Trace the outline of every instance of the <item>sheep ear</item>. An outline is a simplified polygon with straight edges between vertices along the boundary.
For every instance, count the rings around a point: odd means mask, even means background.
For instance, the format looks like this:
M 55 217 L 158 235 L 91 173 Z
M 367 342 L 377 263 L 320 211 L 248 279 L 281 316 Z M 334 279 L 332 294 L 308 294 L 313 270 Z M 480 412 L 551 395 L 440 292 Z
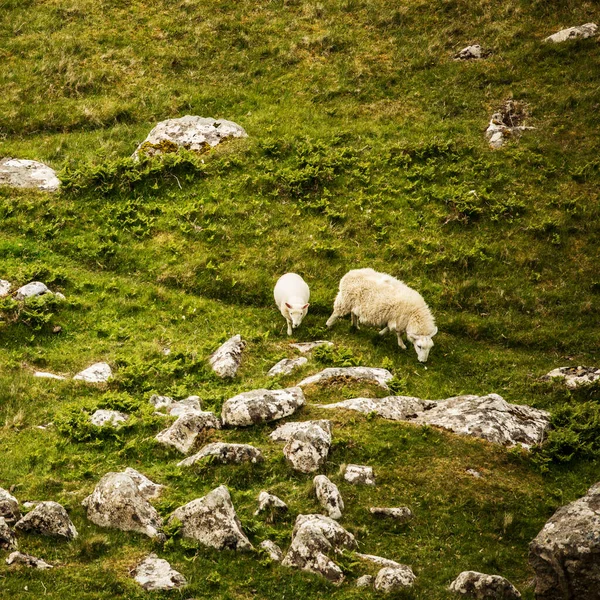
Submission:
M 291 309 L 293 307 L 288 303 L 286 302 L 285 304 L 287 308 Z
M 303 310 L 308 308 L 310 304 L 308 303 L 306 304 L 302 307 Z
M 436 326 L 435 329 L 433 333 L 432 332 L 431 337 L 435 336 L 438 332 L 438 328 Z

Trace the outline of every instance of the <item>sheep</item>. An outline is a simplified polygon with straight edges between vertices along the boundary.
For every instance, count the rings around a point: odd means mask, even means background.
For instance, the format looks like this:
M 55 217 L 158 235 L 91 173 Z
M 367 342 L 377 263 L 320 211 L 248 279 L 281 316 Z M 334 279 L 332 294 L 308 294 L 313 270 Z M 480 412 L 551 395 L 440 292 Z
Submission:
M 339 291 L 335 300 L 333 313 L 326 324 L 329 329 L 339 318 L 351 313 L 352 324 L 359 329 L 361 324 L 383 327 L 379 334 L 383 335 L 390 331 L 396 332 L 398 344 L 402 349 L 406 349 L 401 333 L 406 332 L 408 340 L 413 344 L 420 362 L 426 362 L 430 351 L 434 344 L 432 338 L 438 331 L 429 308 L 420 294 L 402 282 L 387 274 L 378 272 L 370 268 L 350 270 L 340 281 Z
M 309 305 L 310 291 L 308 286 L 304 280 L 298 275 L 294 273 L 286 273 L 280 277 L 275 286 L 274 291 L 274 295 L 275 301 L 281 313 L 287 321 L 287 336 L 292 335 L 292 329 L 299 327 L 304 317 L 306 316 Z

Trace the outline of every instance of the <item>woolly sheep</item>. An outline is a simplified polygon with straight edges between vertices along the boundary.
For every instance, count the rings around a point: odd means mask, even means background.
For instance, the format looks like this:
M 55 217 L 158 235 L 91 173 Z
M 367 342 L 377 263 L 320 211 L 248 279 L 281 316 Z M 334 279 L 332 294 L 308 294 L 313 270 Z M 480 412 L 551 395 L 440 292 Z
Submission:
M 305 281 L 298 275 L 294 273 L 287 273 L 280 277 L 275 286 L 274 291 L 274 295 L 275 301 L 281 313 L 287 321 L 287 334 L 292 336 L 292 329 L 299 327 L 304 317 L 306 316 L 309 305 L 310 290 Z
M 387 274 L 378 272 L 370 268 L 350 270 L 340 281 L 339 291 L 335 300 L 333 313 L 327 322 L 327 327 L 331 327 L 337 319 L 350 313 L 353 325 L 357 327 L 361 324 L 383 327 L 379 334 L 383 335 L 389 331 L 396 332 L 399 346 L 403 349 L 407 349 L 402 339 L 402 333 L 406 332 L 408 340 L 413 344 L 420 362 L 426 362 L 430 351 L 434 344 L 432 338 L 438 331 L 429 308 L 420 294 L 402 282 Z

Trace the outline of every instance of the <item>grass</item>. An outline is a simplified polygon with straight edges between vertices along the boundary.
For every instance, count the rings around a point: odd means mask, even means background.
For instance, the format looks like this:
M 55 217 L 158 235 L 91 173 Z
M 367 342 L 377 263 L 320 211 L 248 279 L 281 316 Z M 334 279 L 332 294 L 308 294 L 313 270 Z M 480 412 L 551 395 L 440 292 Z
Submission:
M 43 160 L 59 171 L 64 190 L 57 196 L 0 188 L 0 277 L 19 285 L 38 279 L 67 296 L 67 302 L 0 303 L 0 484 L 22 501 L 48 499 L 64 503 L 81 535 L 73 543 L 57 543 L 30 535 L 19 538 L 20 549 L 60 566 L 46 573 L 0 568 L 1 588 L 12 598 L 145 598 L 129 571 L 150 550 L 169 560 L 191 583 L 181 597 L 256 598 L 361 598 L 378 594 L 353 588 L 352 580 L 370 569 L 347 555 L 340 560 L 349 582 L 336 589 L 318 577 L 272 565 L 262 555 L 212 551 L 190 545 L 174 536 L 162 547 L 139 535 L 100 529 L 88 521 L 80 504 L 105 472 L 132 466 L 168 488 L 157 506 L 161 516 L 223 483 L 228 486 L 244 529 L 255 546 L 268 537 L 287 547 L 296 514 L 319 511 L 309 476 L 293 473 L 268 435 L 273 426 L 214 432 L 205 439 L 253 443 L 266 454 L 264 465 L 175 467 L 181 456 L 156 444 L 153 438 L 165 424 L 149 410 L 150 394 L 200 395 L 206 409 L 219 411 L 224 400 L 249 388 L 290 385 L 324 366 L 347 364 L 381 365 L 395 372 L 395 392 L 435 399 L 466 393 L 500 393 L 506 400 L 552 411 L 555 429 L 546 446 L 530 455 L 442 432 L 347 413 L 318 410 L 314 404 L 381 393 L 369 387 L 310 389 L 298 419 L 331 418 L 334 424 L 333 448 L 324 472 L 339 486 L 347 508 L 341 523 L 356 535 L 361 550 L 412 565 L 418 584 L 398 598 L 441 600 L 451 597 L 446 587 L 462 569 L 504 574 L 531 600 L 533 574 L 527 564 L 527 546 L 556 508 L 579 497 L 598 479 L 598 387 L 574 392 L 537 378 L 558 365 L 598 365 L 599 152 L 597 127 L 600 46 L 595 39 L 549 46 L 540 41 L 560 28 L 599 19 L 592 2 L 510 1 L 395 2 L 348 0 L 321 2 L 121 2 L 0 0 L 0 155 Z M 440 329 L 426 366 L 373 330 L 352 331 L 347 320 L 325 329 L 340 276 L 356 266 L 370 266 L 400 277 L 424 294 Z M 135 164 L 128 158 L 157 121 L 186 114 L 226 118 L 241 124 L 250 135 L 199 157 L 184 152 Z M 311 309 L 292 340 L 332 339 L 336 351 L 319 353 L 298 373 L 272 382 L 265 374 L 278 359 L 294 356 L 271 296 L 276 278 L 288 269 L 301 273 L 311 286 Z M 498 153 L 489 150 L 482 134 L 491 115 L 509 97 L 526 103 L 534 129 Z M 238 378 L 225 383 L 210 373 L 206 358 L 221 342 L 237 332 L 249 342 Z M 114 366 L 115 381 L 100 387 L 32 378 L 33 369 L 72 374 L 101 359 Z M 97 432 L 85 425 L 85 415 L 99 407 L 125 408 L 136 418 L 122 431 Z M 291 513 L 270 523 L 253 515 L 262 488 L 288 501 Z M 345 463 L 371 464 L 379 485 L 368 489 L 349 486 L 339 473 Z M 411 506 L 416 520 L 400 527 L 369 515 L 368 506 Z M 477 41 L 492 52 L 484 62 L 453 62 L 455 51 Z M 481 480 L 464 473 L 470 467 L 483 473 Z M 157 599 L 181 594 L 155 593 Z

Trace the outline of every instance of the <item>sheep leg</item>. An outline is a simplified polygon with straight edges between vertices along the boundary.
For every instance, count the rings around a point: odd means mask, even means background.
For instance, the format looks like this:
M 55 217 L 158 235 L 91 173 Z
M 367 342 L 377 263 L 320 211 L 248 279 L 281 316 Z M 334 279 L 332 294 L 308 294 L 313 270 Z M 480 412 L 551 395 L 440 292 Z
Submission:
M 380 331 L 379 330 L 379 335 L 383 336 L 384 335 L 389 332 L 389 326 L 388 328 L 387 326 Z
M 293 331 L 292 328 L 292 321 L 288 319 L 286 319 L 287 325 L 287 335 L 290 336 L 291 336 Z
M 335 309 L 334 311 L 326 323 L 327 328 L 331 328 L 335 322 L 339 319 L 340 315 L 336 313 Z
M 402 339 L 402 334 L 401 332 L 397 332 L 397 336 L 398 344 L 400 348 L 405 350 L 406 349 L 406 345 L 404 343 Z
M 352 326 L 356 327 L 356 329 L 360 330 L 360 321 L 358 316 L 353 312 L 351 312 L 351 320 Z

